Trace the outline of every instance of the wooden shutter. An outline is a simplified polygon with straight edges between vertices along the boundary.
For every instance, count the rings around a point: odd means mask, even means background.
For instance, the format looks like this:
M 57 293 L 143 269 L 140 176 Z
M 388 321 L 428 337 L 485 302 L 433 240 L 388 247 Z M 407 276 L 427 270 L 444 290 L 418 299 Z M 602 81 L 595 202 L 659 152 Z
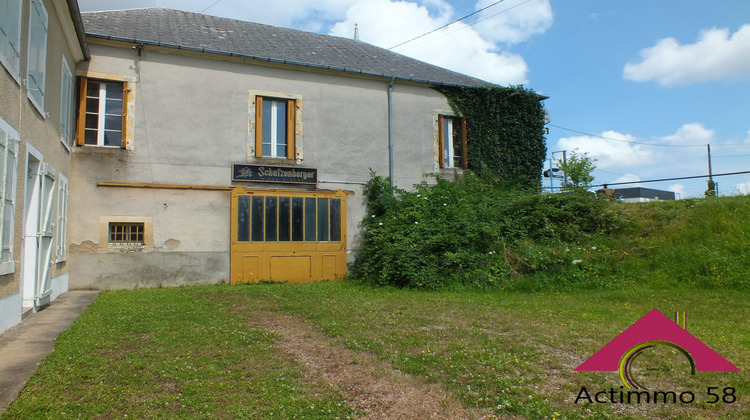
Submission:
M 438 146 L 439 150 L 438 151 L 439 167 L 444 169 L 445 165 L 444 149 L 445 145 L 444 120 L 445 117 L 439 114 L 438 119 Z
M 287 146 L 286 157 L 290 160 L 294 160 L 296 156 L 295 149 L 296 127 L 296 100 L 287 100 L 287 120 L 286 124 L 287 130 L 286 136 L 287 134 L 286 142 Z
M 130 98 L 129 96 L 130 90 L 130 86 L 129 82 L 123 82 L 123 91 L 122 98 L 123 96 L 122 111 L 122 120 L 121 143 L 121 148 L 127 148 L 127 143 L 128 131 L 127 133 L 128 126 L 127 122 L 128 122 L 127 114 L 128 106 L 130 102 Z
M 85 77 L 79 77 L 78 90 L 78 99 L 77 103 L 78 107 L 77 111 L 76 134 L 75 132 L 77 146 L 84 146 L 85 142 L 85 131 L 86 109 L 86 96 L 88 79 Z
M 255 157 L 258 158 L 262 157 L 262 132 L 263 110 L 263 96 L 256 96 L 255 101 Z
M 468 169 L 468 153 L 467 130 L 467 121 L 465 117 L 462 117 L 460 121 L 461 127 L 462 154 L 462 161 L 463 169 Z

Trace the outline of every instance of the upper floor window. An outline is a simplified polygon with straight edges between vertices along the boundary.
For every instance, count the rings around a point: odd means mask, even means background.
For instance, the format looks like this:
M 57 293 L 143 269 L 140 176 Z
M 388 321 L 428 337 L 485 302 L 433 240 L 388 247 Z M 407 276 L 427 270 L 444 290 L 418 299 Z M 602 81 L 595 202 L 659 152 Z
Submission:
M 44 107 L 47 46 L 47 33 L 48 17 L 47 12 L 41 0 L 31 0 L 29 24 L 29 36 L 27 85 L 28 95 L 32 102 L 41 113 L 45 116 Z
M 464 169 L 468 168 L 468 156 L 466 119 L 456 117 L 440 115 L 438 119 L 439 155 L 440 168 L 459 168 Z
M 129 93 L 129 82 L 105 80 L 97 80 L 82 76 L 79 80 L 79 100 L 78 117 L 76 133 L 77 145 L 82 146 L 92 146 L 125 148 L 127 144 L 128 110 L 132 97 Z
M 73 76 L 64 56 L 62 61 L 61 94 L 60 119 L 60 126 L 61 140 L 68 148 L 72 146 L 72 114 L 73 92 Z
M 20 45 L 20 25 L 22 0 L 0 0 L 0 61 L 17 81 L 19 81 Z
M 274 98 L 262 96 L 255 96 L 255 157 L 279 158 L 292 160 L 296 159 L 296 126 L 297 100 L 284 98 Z

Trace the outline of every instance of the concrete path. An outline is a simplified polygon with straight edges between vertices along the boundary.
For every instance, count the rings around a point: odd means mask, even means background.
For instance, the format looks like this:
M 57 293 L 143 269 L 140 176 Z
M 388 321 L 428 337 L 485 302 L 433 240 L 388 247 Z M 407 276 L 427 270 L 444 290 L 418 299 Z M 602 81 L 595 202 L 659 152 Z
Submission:
M 39 363 L 54 349 L 54 343 L 58 335 L 68 327 L 98 295 L 98 291 L 70 291 L 63 294 L 54 301 L 46 309 L 30 315 L 19 324 L 0 334 L 0 413 L 4 412 L 19 394 Z

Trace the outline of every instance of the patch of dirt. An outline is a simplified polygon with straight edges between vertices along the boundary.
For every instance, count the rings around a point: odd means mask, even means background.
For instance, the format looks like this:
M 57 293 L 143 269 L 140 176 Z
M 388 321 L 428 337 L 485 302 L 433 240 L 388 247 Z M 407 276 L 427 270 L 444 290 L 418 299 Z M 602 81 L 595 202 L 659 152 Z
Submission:
M 306 320 L 282 313 L 255 311 L 249 321 L 252 326 L 267 329 L 277 334 L 282 338 L 275 344 L 282 350 L 300 362 L 304 369 L 307 379 L 311 381 L 323 380 L 339 390 L 346 398 L 350 406 L 361 411 L 366 419 L 466 419 L 493 418 L 485 413 L 465 409 L 460 402 L 447 392 L 438 384 L 426 384 L 411 376 L 393 368 L 390 364 L 364 352 L 358 352 L 345 348 L 334 340 L 325 336 Z

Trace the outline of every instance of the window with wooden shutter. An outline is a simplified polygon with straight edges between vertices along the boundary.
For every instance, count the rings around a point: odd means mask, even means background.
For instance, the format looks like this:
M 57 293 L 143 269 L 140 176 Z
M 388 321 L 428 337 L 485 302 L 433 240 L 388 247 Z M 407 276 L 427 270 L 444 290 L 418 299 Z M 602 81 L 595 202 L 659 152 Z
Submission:
M 260 95 L 255 97 L 255 157 L 279 158 L 292 160 L 296 159 L 296 116 L 297 110 L 295 99 L 281 98 L 274 98 Z
M 72 120 L 73 91 L 73 78 L 72 73 L 64 57 L 63 56 L 62 63 L 61 92 L 60 121 L 60 139 L 66 147 L 70 148 L 72 145 Z
M 468 156 L 467 129 L 466 118 L 462 118 L 451 116 L 439 115 L 438 120 L 439 164 L 440 168 L 451 168 L 468 169 Z
M 20 83 L 20 38 L 21 16 L 22 0 L 0 0 L 0 61 L 14 78 Z
M 46 64 L 47 48 L 47 31 L 48 17 L 46 9 L 40 0 L 32 0 L 30 9 L 29 28 L 27 75 L 26 83 L 28 95 L 32 102 L 42 115 L 45 115 L 44 107 L 45 89 Z
M 81 146 L 93 146 L 115 148 L 126 148 L 128 136 L 128 110 L 133 99 L 131 94 L 130 83 L 123 81 L 103 80 L 84 77 L 79 77 L 78 105 L 76 135 L 76 145 Z

